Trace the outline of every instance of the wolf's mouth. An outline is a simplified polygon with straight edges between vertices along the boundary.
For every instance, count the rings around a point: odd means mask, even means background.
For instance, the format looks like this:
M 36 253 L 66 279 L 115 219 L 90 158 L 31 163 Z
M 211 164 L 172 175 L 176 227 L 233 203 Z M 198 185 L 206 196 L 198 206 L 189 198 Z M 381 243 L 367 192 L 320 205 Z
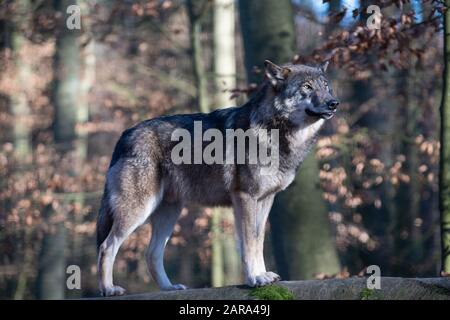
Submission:
M 305 113 L 306 112 L 308 116 L 317 117 L 319 117 L 326 120 L 330 119 L 334 116 L 335 112 L 334 111 L 322 112 L 316 112 L 312 110 L 308 109 L 305 109 Z

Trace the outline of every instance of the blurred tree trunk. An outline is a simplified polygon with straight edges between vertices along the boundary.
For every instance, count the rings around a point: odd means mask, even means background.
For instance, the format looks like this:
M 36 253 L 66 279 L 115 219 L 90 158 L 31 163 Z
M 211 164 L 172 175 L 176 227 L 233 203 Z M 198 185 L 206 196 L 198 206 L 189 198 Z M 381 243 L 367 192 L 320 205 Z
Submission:
M 284 279 L 312 278 L 315 272 L 322 272 L 332 274 L 339 271 L 340 266 L 329 224 L 326 206 L 322 198 L 322 192 L 319 186 L 317 162 L 312 151 L 302 165 L 294 183 L 285 191 L 277 196 L 270 217 L 273 250 L 279 274 Z M 240 2 L 240 19 L 245 51 L 245 63 L 249 82 L 257 82 L 259 77 L 251 71 L 255 65 L 260 67 L 265 59 L 269 59 L 276 63 L 290 62 L 295 52 L 295 30 L 292 3 L 288 0 L 273 1 L 269 0 L 247 0 Z
M 302 165 L 293 184 L 285 191 L 277 195 L 271 214 L 271 230 L 273 241 L 274 252 L 278 268 L 283 279 L 311 279 L 315 273 L 335 274 L 341 269 L 334 241 L 330 229 L 326 205 L 323 201 L 322 192 L 319 186 L 317 163 L 314 156 L 308 156 Z
M 412 276 L 418 272 L 412 268 L 419 264 L 423 255 L 423 244 L 419 227 L 415 225 L 420 216 L 420 184 L 418 172 L 419 164 L 419 151 L 416 144 L 415 137 L 419 129 L 418 124 L 418 103 L 416 95 L 417 89 L 421 84 L 416 81 L 419 79 L 414 61 L 415 60 L 403 61 L 406 65 L 404 69 L 398 72 L 396 77 L 397 85 L 397 90 L 400 99 L 396 117 L 397 125 L 396 131 L 402 133 L 395 135 L 399 148 L 399 154 L 405 157 L 396 161 L 403 161 L 402 166 L 402 171 L 405 175 L 403 180 L 399 181 L 398 187 L 394 201 L 396 208 L 395 246 L 395 250 L 398 262 L 393 265 L 397 269 L 395 273 L 407 276 Z M 399 12 L 400 15 L 409 13 L 412 9 L 411 5 L 406 3 Z M 405 268 L 403 262 L 407 260 L 412 263 Z
M 215 98 L 215 103 L 216 107 L 222 107 L 229 106 L 231 103 L 229 90 L 236 87 L 236 67 L 235 44 L 235 9 L 234 0 L 214 0 L 214 61 L 215 87 L 216 91 Z M 213 210 L 212 225 L 213 234 L 212 235 L 212 286 L 217 287 L 227 285 L 240 283 L 240 262 L 233 230 L 233 215 L 230 209 L 218 208 Z
M 179 278 L 181 283 L 188 285 L 188 286 L 192 284 L 195 278 L 194 273 L 194 265 L 195 261 L 194 260 L 195 252 L 193 252 L 191 242 L 189 245 L 177 248 L 179 252 L 178 256 L 180 264 L 179 273 Z
M 11 110 L 14 118 L 13 137 L 15 153 L 20 163 L 29 163 L 32 158 L 30 124 L 28 120 L 30 117 L 30 109 L 28 101 L 27 93 L 31 76 L 31 72 L 30 67 L 24 56 L 23 48 L 27 41 L 26 36 L 28 29 L 28 20 L 32 14 L 31 9 L 31 5 L 29 0 L 20 0 L 15 2 L 15 8 L 13 22 L 13 32 L 11 37 L 13 50 L 16 76 L 15 83 L 16 87 L 16 92 L 11 99 Z
M 440 273 L 441 269 L 441 254 L 440 250 L 441 246 L 440 241 L 441 241 L 440 232 L 436 232 L 436 228 L 439 224 L 439 188 L 435 188 L 433 183 L 422 182 L 420 193 L 420 211 L 422 222 L 421 230 L 422 244 L 424 251 L 422 260 L 422 264 L 427 266 L 425 269 L 424 275 L 434 276 Z M 440 134 L 436 131 L 435 124 L 439 122 L 439 113 L 435 114 L 433 112 L 433 117 L 427 120 L 425 124 L 420 124 L 420 129 L 425 139 L 434 139 Z M 419 115 L 420 119 L 429 118 L 427 109 L 422 110 L 422 107 L 429 102 L 430 95 L 427 87 L 422 87 L 419 92 L 415 87 L 411 86 L 415 93 L 418 99 L 416 103 L 419 108 Z M 420 19 L 419 23 L 427 19 L 430 15 L 435 5 L 433 2 L 421 2 L 417 7 L 417 12 L 420 12 Z M 428 69 L 419 64 L 418 69 L 418 74 L 415 81 L 422 83 L 427 75 Z M 442 86 L 442 78 L 432 76 L 429 80 L 425 80 L 431 87 L 438 88 Z M 434 172 L 439 171 L 439 161 L 435 164 L 428 161 L 427 165 L 430 172 Z M 441 92 L 437 89 L 433 95 L 438 99 L 440 99 Z M 419 163 L 423 162 L 423 156 L 419 156 Z M 422 41 L 422 39 L 418 39 L 415 41 Z
M 13 116 L 13 140 L 14 150 L 17 161 L 20 165 L 25 165 L 30 163 L 33 157 L 31 141 L 31 126 L 28 120 L 31 118 L 27 92 L 30 86 L 31 69 L 25 57 L 24 48 L 27 42 L 26 34 L 29 27 L 28 21 L 32 14 L 30 0 L 20 0 L 15 2 L 14 15 L 12 21 L 12 30 L 11 39 L 16 78 L 14 79 L 16 88 L 15 94 L 11 98 L 11 112 Z M 31 227 L 25 227 L 23 231 L 17 234 L 17 241 L 23 242 L 23 250 L 18 250 L 17 255 L 19 260 L 20 266 L 14 295 L 14 299 L 19 300 L 23 299 L 27 288 L 28 276 L 28 271 L 32 262 L 32 258 Z
M 194 81 L 196 90 L 196 95 L 197 109 L 201 112 L 206 113 L 210 111 L 209 101 L 207 87 L 207 76 L 203 62 L 204 60 L 202 46 L 201 42 L 202 26 L 209 7 L 209 0 L 186 0 L 186 8 L 189 20 L 189 31 L 191 56 L 193 68 Z M 211 278 L 213 285 L 223 282 L 223 264 L 221 242 L 216 238 L 219 228 L 219 216 L 214 212 L 211 221 L 212 226 L 211 231 L 213 235 L 212 241 L 211 264 Z M 193 268 L 192 259 L 188 259 L 187 254 L 185 254 L 180 257 L 186 260 L 183 262 L 191 263 L 191 268 Z M 191 206 L 187 209 L 190 211 L 207 210 L 196 206 Z M 187 268 L 183 268 L 182 273 L 184 278 L 188 273 Z
M 74 143 L 77 137 L 75 126 L 77 122 L 80 93 L 80 79 L 79 75 L 80 61 L 78 39 L 79 30 L 69 30 L 66 26 L 66 10 L 69 5 L 77 4 L 75 0 L 64 0 L 55 2 L 55 9 L 61 13 L 61 18 L 56 43 L 54 62 L 53 102 L 55 113 L 53 125 L 54 137 L 58 149 L 62 150 L 63 155 L 74 148 Z M 65 200 L 56 212 L 50 205 L 45 213 L 46 228 L 39 259 L 39 268 L 37 282 L 37 298 L 42 299 L 63 299 L 65 295 L 65 277 L 66 261 L 65 257 L 66 241 L 66 230 L 64 224 L 68 204 Z
M 395 131 L 404 133 L 396 135 L 399 145 L 399 153 L 405 158 L 397 160 L 404 160 L 402 164 L 402 171 L 406 176 L 399 184 L 394 201 L 396 205 L 395 247 L 395 251 L 398 257 L 403 257 L 398 259 L 398 268 L 401 268 L 396 273 L 410 276 L 414 274 L 414 270 L 405 270 L 402 262 L 406 259 L 412 262 L 412 266 L 418 264 L 422 253 L 421 241 L 419 232 L 419 228 L 414 225 L 416 220 L 420 215 L 420 189 L 418 173 L 419 161 L 419 153 L 414 139 L 417 133 L 418 127 L 417 105 L 414 96 L 415 88 L 417 88 L 415 67 L 411 64 L 408 69 L 402 70 L 397 78 L 398 86 L 398 91 L 403 98 L 400 102 L 396 119 L 398 124 Z
M 62 211 L 65 209 L 61 209 L 61 212 L 54 212 L 50 205 L 46 209 L 44 213 L 44 218 L 46 222 L 45 234 L 41 245 L 41 249 L 39 257 L 38 272 L 36 283 L 37 288 L 37 299 L 64 299 L 65 295 L 65 276 L 66 262 L 65 258 L 66 232 L 64 225 L 65 215 Z
M 80 93 L 78 106 L 76 112 L 76 122 L 81 127 L 76 130 L 76 147 L 77 155 L 82 161 L 86 159 L 88 155 L 88 133 L 85 126 L 89 120 L 89 95 L 95 81 L 96 73 L 96 58 L 95 54 L 96 42 L 90 29 L 86 22 L 84 25 L 84 40 L 85 42 L 81 51 L 81 57 L 80 62 L 82 71 L 80 83 Z M 82 8 L 82 13 L 83 17 L 87 17 L 90 13 L 90 4 L 96 4 L 107 5 L 107 2 L 103 0 L 78 0 L 78 2 Z
M 389 275 L 392 270 L 392 263 L 396 258 L 394 249 L 396 236 L 399 232 L 395 207 L 394 203 L 395 191 L 390 180 L 385 178 L 382 183 L 372 187 L 369 195 L 373 197 L 373 201 L 358 208 L 359 212 L 363 212 L 363 221 L 364 225 L 374 237 L 378 238 L 380 243 L 375 250 L 370 252 L 365 250 L 359 252 L 365 265 L 378 264 L 384 275 Z M 372 105 L 372 100 L 375 95 L 373 79 L 379 79 L 382 75 L 373 70 L 371 77 L 366 79 L 356 79 L 352 84 L 353 97 L 352 104 L 366 108 L 362 116 L 355 124 L 360 127 L 367 129 L 373 139 L 372 154 L 368 156 L 368 160 L 376 155 L 383 164 L 386 172 L 393 166 L 393 141 L 395 142 L 396 136 L 391 136 L 395 129 L 395 109 L 383 113 L 381 109 L 383 105 Z M 382 79 L 386 79 L 385 88 L 389 94 L 396 89 L 396 83 L 397 73 L 389 71 L 388 76 L 384 75 Z M 370 0 L 361 0 L 359 22 L 362 26 L 366 26 L 368 16 L 367 7 L 371 4 Z M 358 184 L 354 186 L 355 192 L 369 193 L 363 186 Z M 384 10 L 388 17 L 393 17 L 396 13 L 391 7 Z M 369 60 L 377 58 L 370 55 Z
M 339 30 L 339 22 L 336 22 L 335 18 L 338 13 L 341 12 L 342 6 L 342 0 L 329 0 L 328 13 L 329 19 L 324 29 L 324 38 L 328 39 L 334 32 Z M 327 163 L 329 164 L 331 168 L 336 168 L 348 166 L 349 160 L 347 163 L 346 160 L 351 158 L 350 150 L 347 148 L 342 148 L 339 153 L 340 158 L 334 157 L 330 159 L 327 159 Z M 339 201 L 329 202 L 328 205 L 329 212 L 333 212 L 344 213 L 345 211 L 342 201 L 337 200 Z M 337 125 L 337 121 L 333 121 L 326 124 L 322 130 L 322 134 L 325 136 L 333 135 L 336 131 Z M 356 259 L 350 258 L 348 262 L 346 261 L 342 261 L 345 266 L 351 267 L 351 265 Z M 320 45 L 320 39 L 311 42 L 313 47 Z M 345 257 L 349 257 L 351 254 L 351 250 L 347 250 Z
M 211 226 L 211 283 L 212 287 L 219 287 L 223 286 L 225 282 L 224 267 L 223 241 L 222 234 L 222 226 L 221 222 L 224 209 L 219 208 L 215 208 L 212 210 L 212 214 L 210 222 Z
M 80 51 L 80 63 L 79 70 L 80 74 L 79 95 L 76 110 L 76 122 L 77 126 L 75 132 L 76 135 L 74 147 L 77 160 L 71 174 L 75 175 L 80 174 L 88 157 L 88 142 L 89 136 L 86 127 L 89 117 L 89 95 L 95 81 L 96 73 L 95 40 L 91 32 L 89 23 L 85 22 L 83 25 L 83 45 Z M 72 250 L 72 255 L 70 263 L 78 264 L 83 267 L 83 236 L 77 234 L 73 229 Z M 85 213 L 83 209 L 85 205 L 85 201 L 84 190 L 80 190 L 79 194 L 75 196 L 74 201 L 80 210 L 76 210 L 72 216 L 74 225 L 77 226 L 83 223 Z M 77 0 L 77 4 L 81 6 L 82 18 L 88 17 L 90 11 L 90 6 L 97 4 L 106 5 L 105 0 Z M 81 297 L 81 290 L 74 290 L 70 296 L 72 298 Z
M 275 63 L 285 63 L 291 61 L 295 52 L 296 47 L 295 42 L 295 31 L 293 13 L 291 2 L 287 0 L 276 1 L 264 0 L 258 1 L 251 0 L 247 1 L 239 1 L 240 22 L 241 26 L 245 55 L 245 65 L 247 72 L 248 83 L 256 83 L 262 80 L 262 73 L 254 73 L 252 69 L 256 66 L 261 68 L 265 59 L 273 59 Z
M 216 93 L 214 102 L 217 107 L 227 107 L 232 105 L 230 90 L 236 88 L 236 65 L 235 42 L 235 9 L 234 0 L 214 0 L 214 66 Z
M 191 53 L 194 76 L 197 92 L 197 102 L 199 110 L 204 113 L 209 112 L 209 106 L 207 88 L 207 79 L 203 63 L 202 49 L 201 40 L 202 22 L 206 14 L 209 4 L 209 0 L 187 0 L 186 3 L 190 26 L 190 33 Z
M 450 10 L 446 10 L 444 14 L 444 65 L 443 92 L 441 108 L 441 130 L 440 141 L 441 145 L 440 162 L 440 171 L 439 200 L 441 216 L 442 271 L 446 273 L 450 273 Z M 450 0 L 445 0 L 445 6 L 450 9 Z
M 77 138 L 75 130 L 77 119 L 77 109 L 80 90 L 80 79 L 79 75 L 80 63 L 80 55 L 78 43 L 78 30 L 70 30 L 65 26 L 66 8 L 70 5 L 76 4 L 76 0 L 64 0 L 56 2 L 57 10 L 61 12 L 63 18 L 56 41 L 56 45 L 54 61 L 54 66 L 53 101 L 55 109 L 55 113 L 53 127 L 55 141 L 63 151 L 69 151 L 73 146 L 73 141 Z

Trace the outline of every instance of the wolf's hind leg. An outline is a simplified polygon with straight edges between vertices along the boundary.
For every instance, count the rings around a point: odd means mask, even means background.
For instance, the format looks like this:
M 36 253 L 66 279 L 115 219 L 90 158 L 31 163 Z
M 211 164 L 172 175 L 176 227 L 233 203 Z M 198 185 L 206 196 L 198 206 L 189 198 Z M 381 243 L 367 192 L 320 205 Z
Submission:
M 155 209 L 159 204 L 162 198 L 162 187 L 156 179 L 147 179 L 145 185 L 141 185 L 132 178 L 139 176 L 142 180 L 142 175 L 137 175 L 128 167 L 122 166 L 110 169 L 107 185 L 108 189 L 106 202 L 110 207 L 110 216 L 113 222 L 110 231 L 106 238 L 99 247 L 98 256 L 98 267 L 99 285 L 102 295 L 107 296 L 121 295 L 125 293 L 124 289 L 113 284 L 113 267 L 116 256 L 121 245 L 135 229 L 145 222 L 148 217 Z M 129 179 L 124 179 L 125 175 Z
M 111 231 L 108 236 L 99 248 L 98 263 L 99 288 L 102 295 L 105 296 L 110 296 L 123 295 L 126 291 L 121 287 L 113 285 L 113 267 L 116 255 L 122 243 L 133 230 L 125 235 L 126 234 L 119 234 L 114 227 Z
M 123 295 L 126 291 L 124 289 L 113 284 L 113 267 L 116 255 L 121 245 L 135 229 L 145 222 L 145 221 L 152 212 L 156 205 L 157 199 L 150 199 L 148 206 L 136 208 L 129 208 L 125 210 L 125 208 L 116 209 L 114 213 L 114 222 L 111 230 L 108 236 L 99 248 L 98 266 L 99 274 L 99 286 L 103 296 Z
M 150 242 L 146 254 L 146 258 L 148 269 L 153 278 L 161 290 L 182 290 L 187 288 L 181 284 L 172 285 L 165 271 L 163 259 L 164 257 L 164 250 L 179 216 L 181 212 L 181 205 L 177 204 L 168 204 L 163 201 L 161 204 L 152 215 L 150 219 L 152 227 L 152 233 Z

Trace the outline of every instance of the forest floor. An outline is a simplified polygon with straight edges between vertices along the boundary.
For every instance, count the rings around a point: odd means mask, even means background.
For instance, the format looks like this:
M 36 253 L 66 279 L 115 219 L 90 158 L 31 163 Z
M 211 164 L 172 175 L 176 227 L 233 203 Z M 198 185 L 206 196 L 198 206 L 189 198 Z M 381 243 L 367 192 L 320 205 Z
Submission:
M 382 277 L 380 283 L 380 289 L 368 289 L 366 277 L 353 277 L 345 279 L 312 280 L 298 281 L 281 281 L 272 286 L 254 289 L 243 286 L 231 286 L 216 288 L 188 289 L 180 291 L 156 292 L 144 293 L 97 299 L 144 300 L 195 300 L 199 299 L 214 300 L 251 300 L 256 299 L 283 300 L 319 300 L 323 299 L 340 300 L 407 300 L 411 299 L 418 300 L 450 300 L 450 278 L 406 278 Z

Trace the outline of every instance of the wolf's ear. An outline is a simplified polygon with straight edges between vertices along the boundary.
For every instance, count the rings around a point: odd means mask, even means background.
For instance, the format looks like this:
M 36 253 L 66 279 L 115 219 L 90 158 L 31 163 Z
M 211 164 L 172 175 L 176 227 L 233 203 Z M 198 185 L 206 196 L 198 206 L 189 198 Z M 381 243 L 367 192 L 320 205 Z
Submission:
M 278 87 L 283 81 L 287 79 L 288 76 L 291 71 L 290 69 L 285 67 L 281 67 L 266 59 L 264 63 L 265 67 L 265 73 L 267 77 L 270 81 L 271 83 L 274 87 Z
M 325 61 L 319 68 L 323 73 L 325 73 L 328 67 L 329 63 L 329 61 Z

